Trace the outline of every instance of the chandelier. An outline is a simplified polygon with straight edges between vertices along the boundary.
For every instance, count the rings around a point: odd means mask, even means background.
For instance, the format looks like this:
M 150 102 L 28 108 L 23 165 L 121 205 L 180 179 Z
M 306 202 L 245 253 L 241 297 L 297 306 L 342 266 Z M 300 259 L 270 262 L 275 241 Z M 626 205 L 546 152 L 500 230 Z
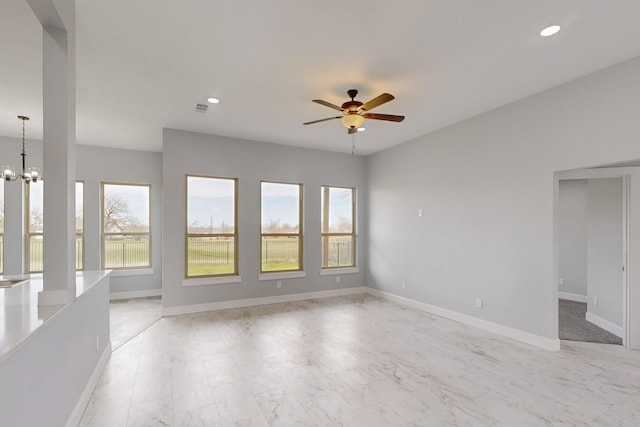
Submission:
M 18 119 L 22 120 L 22 150 L 21 154 L 22 160 L 22 173 L 18 176 L 11 166 L 3 166 L 2 171 L 2 178 L 7 181 L 14 181 L 20 178 L 26 183 L 35 182 L 42 179 L 38 169 L 34 167 L 26 168 L 26 157 L 27 155 L 25 149 L 25 122 L 30 118 L 26 116 L 17 116 Z

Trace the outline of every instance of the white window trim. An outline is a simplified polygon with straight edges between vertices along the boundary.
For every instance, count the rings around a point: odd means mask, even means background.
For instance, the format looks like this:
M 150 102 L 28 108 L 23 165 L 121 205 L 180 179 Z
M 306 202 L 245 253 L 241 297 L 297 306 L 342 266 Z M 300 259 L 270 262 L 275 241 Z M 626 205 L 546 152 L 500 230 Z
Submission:
M 241 276 L 237 275 L 232 276 L 206 277 L 194 277 L 182 280 L 182 286 L 185 287 L 199 286 L 216 285 L 224 284 L 239 283 L 242 281 Z
M 355 267 L 333 268 L 329 268 L 321 269 L 320 274 L 322 276 L 329 275 L 352 274 L 359 273 L 360 271 L 359 267 Z
M 279 280 L 283 279 L 304 278 L 306 277 L 306 271 L 292 271 L 290 272 L 283 272 L 263 273 L 259 274 L 258 279 L 260 281 Z

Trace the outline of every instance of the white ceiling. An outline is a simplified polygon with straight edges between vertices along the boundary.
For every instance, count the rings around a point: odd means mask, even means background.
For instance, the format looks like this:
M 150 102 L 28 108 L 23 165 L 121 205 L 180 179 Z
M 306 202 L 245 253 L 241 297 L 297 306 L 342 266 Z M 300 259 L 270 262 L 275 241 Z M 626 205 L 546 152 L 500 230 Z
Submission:
M 310 102 L 317 97 L 338 105 L 347 100 L 346 89 L 357 88 L 362 102 L 387 91 L 397 98 L 373 112 L 407 115 L 402 124 L 367 120 L 367 131 L 356 135 L 357 154 L 376 152 L 456 122 L 620 62 L 640 55 L 640 1 L 632 0 L 319 0 L 177 0 L 77 0 L 77 143 L 154 151 L 161 151 L 161 131 L 164 127 L 350 153 L 351 138 L 338 120 L 302 127 L 303 122 L 334 116 L 336 111 Z M 41 29 L 25 0 L 2 0 L 0 19 L 0 136 L 20 136 L 21 126 L 15 115 L 29 114 L 28 137 L 42 138 Z M 196 102 L 205 102 L 209 95 L 222 99 L 205 114 L 194 112 Z M 559 22 L 564 29 L 554 37 L 542 38 L 538 35 L 543 26 Z

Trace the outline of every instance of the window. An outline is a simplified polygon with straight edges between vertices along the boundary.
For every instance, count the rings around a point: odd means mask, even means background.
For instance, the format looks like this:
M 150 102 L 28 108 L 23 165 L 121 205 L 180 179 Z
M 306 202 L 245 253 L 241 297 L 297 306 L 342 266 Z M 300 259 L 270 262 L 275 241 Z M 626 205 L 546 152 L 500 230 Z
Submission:
M 187 176 L 187 213 L 186 236 L 186 259 L 185 274 L 187 278 L 192 277 L 238 275 L 237 250 L 238 233 L 237 226 L 237 179 L 194 176 Z
M 43 272 L 43 191 L 44 185 L 42 181 L 25 184 L 26 197 L 25 198 L 27 205 L 25 211 L 28 215 L 26 219 L 26 227 L 27 231 L 25 248 L 26 254 L 26 272 L 29 273 Z
M 146 184 L 112 183 L 102 183 L 102 264 L 104 269 L 126 269 L 147 268 L 151 266 L 150 225 L 150 185 Z
M 76 181 L 75 186 L 75 231 L 76 235 L 75 242 L 75 258 L 76 256 L 75 266 L 76 270 L 84 270 L 83 260 L 84 261 L 84 244 L 83 233 L 84 224 L 83 211 L 83 181 Z
M 332 268 L 355 267 L 355 259 L 355 188 L 350 188 L 321 186 L 321 211 L 322 215 L 321 224 L 322 248 L 322 268 Z
M 43 272 L 43 193 L 44 185 L 42 181 L 25 184 L 27 206 L 25 210 L 29 214 L 26 219 L 27 225 L 27 238 L 26 247 L 27 273 Z M 75 183 L 76 214 L 75 227 L 76 237 L 75 241 L 76 255 L 75 265 L 76 270 L 83 270 L 83 184 L 80 180 Z
M 303 270 L 302 259 L 302 184 L 295 184 L 268 182 L 261 182 L 261 273 L 289 271 L 299 271 Z
M 4 181 L 0 185 L 0 274 L 3 274 L 4 270 Z

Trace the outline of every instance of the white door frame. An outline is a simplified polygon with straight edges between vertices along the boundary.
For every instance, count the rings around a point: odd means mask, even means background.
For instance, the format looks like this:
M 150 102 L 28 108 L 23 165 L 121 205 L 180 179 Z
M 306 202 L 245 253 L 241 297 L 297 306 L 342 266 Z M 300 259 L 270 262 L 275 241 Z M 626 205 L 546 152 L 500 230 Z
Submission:
M 629 237 L 630 229 L 629 222 L 631 217 L 629 212 L 630 204 L 630 175 L 640 173 L 640 167 L 611 167 L 605 168 L 579 169 L 554 173 L 554 194 L 559 195 L 559 181 L 564 180 L 611 178 L 622 178 L 623 192 L 622 205 L 623 216 L 622 220 L 623 252 L 622 267 L 623 271 L 622 296 L 623 305 L 622 310 L 623 346 L 629 347 L 632 341 L 630 336 L 629 319 L 631 311 L 631 305 L 629 279 Z M 558 295 L 559 265 L 559 234 L 557 229 L 558 223 L 559 198 L 554 196 L 554 280 L 553 284 L 556 296 Z M 639 346 L 640 342 L 634 345 Z M 556 297 L 556 306 L 558 302 Z

